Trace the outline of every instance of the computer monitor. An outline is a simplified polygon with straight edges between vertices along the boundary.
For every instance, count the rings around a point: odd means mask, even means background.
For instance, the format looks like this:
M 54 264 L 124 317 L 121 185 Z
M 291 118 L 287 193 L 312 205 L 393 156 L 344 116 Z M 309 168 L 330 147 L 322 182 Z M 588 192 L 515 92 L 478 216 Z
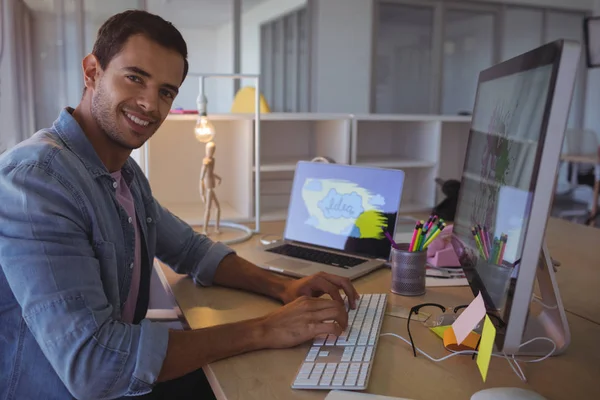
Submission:
M 556 284 L 552 262 L 544 245 L 544 236 L 554 191 L 559 161 L 581 49 L 578 43 L 560 40 L 547 44 L 480 72 L 452 237 L 452 243 L 474 294 L 482 293 L 487 310 L 498 317 L 497 326 L 496 347 L 507 354 L 549 354 L 553 344 L 545 340 L 521 346 L 532 337 L 549 337 L 557 346 L 556 353 L 564 351 L 570 340 L 569 330 Z M 544 306 L 540 310 L 532 305 L 534 282 L 536 277 Z

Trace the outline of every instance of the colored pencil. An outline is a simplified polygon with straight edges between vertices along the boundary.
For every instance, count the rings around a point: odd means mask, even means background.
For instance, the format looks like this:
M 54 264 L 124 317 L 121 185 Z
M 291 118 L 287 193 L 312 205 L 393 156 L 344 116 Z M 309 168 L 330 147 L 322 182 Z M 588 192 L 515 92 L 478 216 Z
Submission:
M 482 258 L 485 259 L 487 259 L 486 255 L 480 240 L 476 229 L 475 227 L 472 227 L 472 231 L 471 229 L 472 234 L 474 237 L 480 253 Z
M 432 241 L 434 241 L 437 237 L 441 233 L 445 226 L 443 223 L 442 226 L 428 239 L 422 247 L 424 249 L 426 249 Z
M 507 241 L 508 238 L 506 234 L 502 234 L 501 237 L 501 247 L 498 258 L 497 264 L 500 265 L 504 259 L 504 254 Z
M 417 237 L 418 231 L 419 230 L 421 226 L 419 221 L 418 220 L 415 226 L 409 247 L 409 251 L 414 251 L 414 248 Z

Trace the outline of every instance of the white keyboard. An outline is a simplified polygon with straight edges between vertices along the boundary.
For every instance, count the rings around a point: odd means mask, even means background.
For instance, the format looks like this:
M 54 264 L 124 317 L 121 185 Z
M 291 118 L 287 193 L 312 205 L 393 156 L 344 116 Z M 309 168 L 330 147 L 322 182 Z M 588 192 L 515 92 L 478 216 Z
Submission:
M 339 337 L 334 335 L 323 335 L 315 338 L 313 344 L 299 369 L 292 385 L 293 389 L 329 389 L 362 390 L 367 388 L 371 368 L 387 302 L 387 294 L 362 294 L 356 308 L 348 310 L 348 327 Z M 346 304 L 348 299 L 344 298 Z

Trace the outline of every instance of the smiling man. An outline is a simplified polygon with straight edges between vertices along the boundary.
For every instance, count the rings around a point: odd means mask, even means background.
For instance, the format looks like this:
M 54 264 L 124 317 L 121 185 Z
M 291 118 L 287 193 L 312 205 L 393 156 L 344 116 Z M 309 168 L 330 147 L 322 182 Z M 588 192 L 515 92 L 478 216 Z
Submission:
M 82 62 L 85 91 L 77 108 L 64 108 L 52 127 L 40 131 L 0 157 L 0 399 L 110 399 L 135 396 L 147 398 L 209 398 L 212 394 L 200 369 L 205 364 L 252 350 L 291 347 L 325 333 L 340 334 L 347 324 L 347 313 L 340 298 L 340 289 L 349 296 L 353 308 L 358 295 L 349 280 L 324 273 L 294 281 L 272 274 L 237 256 L 233 250 L 198 233 L 159 204 L 153 197 L 148 181 L 129 154 L 152 137 L 166 117 L 188 70 L 186 42 L 172 25 L 157 16 L 141 11 L 128 11 L 111 17 L 100 29 L 92 52 Z M 198 285 L 221 285 L 273 297 L 284 304 L 279 310 L 260 318 L 193 331 L 174 331 L 146 319 L 152 262 L 156 256 L 177 272 L 189 275 Z

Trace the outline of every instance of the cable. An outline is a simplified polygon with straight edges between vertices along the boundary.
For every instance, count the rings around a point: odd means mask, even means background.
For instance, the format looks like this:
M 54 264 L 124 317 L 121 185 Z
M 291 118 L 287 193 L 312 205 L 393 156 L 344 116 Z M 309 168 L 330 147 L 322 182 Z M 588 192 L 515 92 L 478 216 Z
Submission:
M 536 337 L 520 345 L 519 348 L 529 344 L 537 340 L 545 340 L 551 342 L 554 348 L 546 355 L 540 358 L 531 360 L 517 360 L 513 354 L 510 358 L 504 351 L 502 354 L 496 353 L 491 353 L 492 356 L 506 359 L 514 373 L 524 382 L 528 381 L 521 367 L 518 362 L 519 361 L 527 363 L 533 363 L 540 362 L 552 356 L 556 349 L 556 344 L 552 339 L 545 337 Z M 457 355 L 468 354 L 477 354 L 480 352 L 476 350 L 468 350 L 458 351 L 448 350 L 453 353 L 438 359 L 432 357 L 416 346 L 414 346 L 417 351 L 433 362 L 440 362 Z M 409 345 L 411 345 L 410 341 L 399 335 L 392 333 L 383 333 L 379 336 L 392 336 L 400 339 Z
M 281 239 L 281 238 L 279 235 L 267 234 L 261 236 L 260 241 L 262 245 L 266 246 L 274 243 Z M 272 237 L 272 239 L 267 239 L 270 237 Z
M 436 359 L 432 357 L 416 346 L 415 345 L 415 349 L 420 353 L 425 356 L 432 361 L 436 362 L 440 362 L 457 355 L 464 354 L 474 354 L 478 351 L 468 350 L 453 352 L 451 354 L 438 359 Z M 410 341 L 399 335 L 392 333 L 382 333 L 384 334 L 380 334 L 380 336 L 393 336 L 402 340 L 408 344 L 411 345 Z
M 558 306 L 556 305 L 550 306 L 542 302 L 542 301 L 541 297 L 535 294 L 533 294 L 532 299 L 532 301 L 534 301 L 541 305 L 544 308 L 553 310 L 558 308 Z

